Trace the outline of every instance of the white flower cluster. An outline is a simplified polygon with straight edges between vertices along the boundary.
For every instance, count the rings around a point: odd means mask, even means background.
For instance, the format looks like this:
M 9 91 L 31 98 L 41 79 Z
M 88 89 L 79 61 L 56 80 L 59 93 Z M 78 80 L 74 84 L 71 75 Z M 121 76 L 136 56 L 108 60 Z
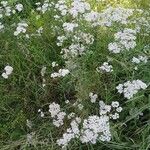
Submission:
M 51 76 L 53 78 L 59 77 L 63 77 L 69 74 L 71 72 L 67 69 L 59 69 L 59 71 L 57 72 L 52 73 Z
M 43 118 L 45 116 L 44 112 L 40 109 L 39 108 L 38 113 L 40 113 L 40 116 Z
M 112 105 L 107 105 L 102 101 L 100 101 L 99 104 L 99 116 L 97 115 L 88 116 L 88 117 L 89 118 L 81 120 L 83 119 L 77 117 L 72 121 L 70 125 L 71 127 L 67 129 L 67 130 L 63 135 L 63 137 L 58 140 L 57 139 L 57 144 L 63 148 L 65 148 L 69 143 L 72 139 L 77 138 L 83 143 L 90 143 L 95 144 L 97 140 L 106 141 L 110 141 L 111 139 L 110 127 L 109 120 L 111 119 L 115 120 L 119 118 L 119 114 L 122 110 L 122 107 L 119 106 L 119 102 L 118 101 L 114 101 L 110 104 Z M 73 112 L 68 115 L 68 119 L 74 118 L 76 114 Z M 61 108 L 57 106 L 56 110 L 53 110 L 55 116 L 56 113 L 57 114 L 60 109 Z M 98 96 L 91 93 L 90 92 L 90 96 L 95 99 Z M 74 104 L 77 105 L 77 103 Z M 82 125 L 81 123 L 82 121 Z
M 74 35 L 71 35 L 67 37 L 65 36 L 58 36 L 57 40 L 58 39 L 57 45 L 60 46 L 62 46 L 64 41 L 67 39 L 71 39 L 72 40 L 72 44 L 67 48 L 63 48 L 61 52 L 62 55 L 63 53 L 63 57 L 66 58 L 69 56 L 74 57 L 80 55 L 82 55 L 85 51 L 88 46 L 92 44 L 93 44 L 94 40 L 94 39 L 93 35 L 89 34 L 90 33 L 86 33 L 80 31 L 76 32 L 75 31 Z
M 54 101 L 53 103 L 49 105 L 49 111 L 51 115 L 51 116 L 53 119 L 53 124 L 57 127 L 59 127 L 64 124 L 63 121 L 66 115 L 66 113 L 61 111 L 60 110 L 60 105 L 55 103 Z
M 80 133 L 79 126 L 80 122 L 81 124 L 81 118 L 77 117 L 71 122 L 70 126 L 71 124 L 71 127 L 67 129 L 67 132 L 63 134 L 63 137 L 61 139 L 57 140 L 57 143 L 60 147 L 61 145 L 63 149 L 64 148 L 68 145 L 71 140 L 75 138 L 79 138 Z
M 75 27 L 76 29 L 78 26 L 78 24 L 76 23 L 68 23 L 67 22 L 63 23 L 63 25 L 64 31 L 69 32 L 73 32 Z
M 18 12 L 21 12 L 23 9 L 23 5 L 21 4 L 17 4 L 15 7 Z
M 72 112 L 68 114 L 67 118 L 70 119 L 74 118 L 76 114 L 73 112 Z
M 122 107 L 119 106 L 119 102 L 117 101 L 113 101 L 111 105 L 106 105 L 103 101 L 99 101 L 99 105 L 100 107 L 99 111 L 100 115 L 105 115 L 109 116 L 109 118 L 114 120 L 119 119 L 119 114 L 122 110 Z
M 137 94 L 140 89 L 144 89 L 143 90 L 147 88 L 147 85 L 143 82 L 140 80 L 134 80 L 132 81 L 128 81 L 123 84 L 119 84 L 116 88 L 120 94 L 123 93 L 125 98 L 129 99 L 133 98 L 134 95 Z
M 83 123 L 83 128 L 81 130 L 81 135 L 80 139 L 82 143 L 89 143 L 89 142 L 93 144 L 95 144 L 98 139 L 102 141 L 110 141 L 111 139 L 110 127 L 109 122 L 109 117 L 107 116 L 99 116 L 101 117 L 94 115 L 93 116 L 89 116 L 87 120 L 86 118 Z
M 64 35 L 61 35 L 57 37 L 58 42 L 57 43 L 58 46 L 63 46 L 63 42 L 67 40 L 72 41 L 72 43 L 62 48 L 61 54 L 63 54 L 63 58 L 74 57 L 80 55 L 82 55 L 85 50 L 86 49 L 87 49 L 89 45 L 93 44 L 94 38 L 91 34 L 82 32 L 83 31 L 78 30 L 79 24 L 78 25 L 79 18 L 83 20 L 83 14 L 84 14 L 90 10 L 90 4 L 86 2 L 83 0 L 72 0 L 70 3 L 70 5 L 65 3 L 67 2 L 63 0 L 59 0 L 55 6 L 55 9 L 59 11 L 63 16 L 70 16 L 73 18 L 73 22 L 63 22 L 62 27 Z M 56 19 L 57 17 L 60 21 L 60 16 L 56 15 Z
M 65 0 L 60 0 L 56 3 L 58 4 L 55 4 L 55 9 L 59 11 L 63 17 L 64 16 L 66 15 L 68 11 L 68 7 Z M 59 18 L 59 17 L 58 16 L 58 18 Z
M 6 79 L 8 79 L 9 75 L 11 75 L 13 71 L 13 67 L 12 67 L 8 65 L 4 68 L 5 72 L 2 73 L 2 77 Z
M 148 57 L 147 56 L 143 56 L 139 55 L 138 57 L 133 57 L 132 60 L 133 63 L 138 64 L 142 62 L 145 63 L 147 63 L 148 59 Z
M 80 130 L 79 126 L 81 122 L 81 118 L 77 117 L 72 121 L 70 125 L 71 127 L 67 129 L 67 132 L 63 134 L 63 137 L 58 140 L 57 139 L 57 144 L 63 148 L 64 148 L 68 145 L 71 140 L 75 138 L 79 138 L 82 143 L 90 143 L 95 144 L 98 139 L 100 139 L 102 141 L 110 141 L 111 137 L 109 122 L 109 117 L 105 115 L 106 116 L 100 116 L 92 115 L 94 116 L 89 116 L 88 118 L 83 120 L 82 128 Z
M 123 24 L 127 24 L 128 22 L 128 18 L 133 15 L 134 10 L 132 9 L 128 9 L 120 7 L 115 8 L 111 7 L 109 7 L 106 9 L 101 13 L 100 14 L 100 24 L 104 26 L 110 26 L 114 23 L 112 22 L 115 22 Z
M 92 12 L 86 13 L 84 15 L 84 19 L 88 22 L 92 23 L 93 28 L 94 27 L 100 25 L 100 13 L 94 11 L 90 11 Z
M 53 2 L 50 3 L 49 0 L 45 0 L 43 3 L 43 5 L 41 2 L 37 2 L 36 5 L 37 6 L 36 10 L 42 12 L 43 14 L 47 11 L 50 10 L 50 9 L 53 4 Z
M 84 14 L 84 19 L 89 22 L 92 23 L 92 26 L 108 26 L 108 27 L 112 26 L 114 22 L 118 23 L 125 24 L 129 23 L 129 17 L 133 15 L 134 11 L 133 9 L 127 9 L 120 7 L 115 8 L 111 7 L 108 7 L 108 8 L 104 10 L 101 12 L 96 12 L 92 10 L 91 12 L 88 12 Z
M 67 37 L 63 35 L 64 36 L 59 36 L 57 37 L 58 43 L 57 41 L 57 46 L 62 46 L 64 41 L 68 38 Z
M 72 56 L 82 55 L 85 50 L 85 46 L 82 44 L 71 44 L 69 47 L 69 52 L 71 52 Z
M 14 33 L 15 36 L 17 36 L 22 33 L 26 33 L 27 29 L 26 29 L 28 26 L 28 24 L 24 22 L 19 22 L 21 23 L 18 23 L 16 30 Z
M 11 16 L 11 15 L 16 13 L 16 11 L 21 12 L 23 9 L 23 5 L 19 3 L 15 5 L 15 6 L 14 10 L 8 3 L 8 1 L 1 1 L 0 4 L 3 6 L 0 6 L 0 18 L 4 17 L 5 16 Z
M 89 33 L 79 32 L 80 33 L 76 33 L 73 37 L 72 42 L 75 42 L 80 43 L 80 42 L 86 45 L 90 45 L 93 44 L 94 40 L 94 36 Z
M 90 4 L 86 2 L 84 1 L 86 0 L 73 0 L 73 2 L 71 4 L 71 9 L 70 7 L 69 12 L 75 19 L 80 13 L 81 15 L 84 14 L 87 10 L 88 12 L 91 8 L 90 9 Z
M 119 53 L 125 49 L 128 50 L 132 49 L 136 47 L 136 43 L 135 39 L 136 41 L 136 37 L 135 34 L 136 36 L 136 31 L 128 28 L 125 28 L 123 31 L 119 32 L 118 32 L 114 35 L 115 37 L 115 42 L 109 44 L 108 47 L 109 51 L 113 53 Z
M 67 48 L 63 48 L 61 52 L 62 55 L 63 53 L 63 57 L 64 59 L 68 58 L 68 56 L 74 57 L 80 55 L 82 55 L 84 52 L 86 48 L 83 44 L 71 44 L 67 50 Z
M 97 98 L 98 98 L 98 95 L 91 92 L 89 93 L 90 101 L 93 103 L 95 103 Z
M 113 71 L 113 69 L 112 65 L 109 65 L 108 62 L 104 62 L 102 66 L 98 67 L 97 70 L 99 72 L 103 71 L 104 72 L 108 72 L 106 73 L 111 72 Z
M 53 63 L 52 61 L 52 66 L 53 68 L 58 66 L 58 64 L 54 61 Z
M 70 6 L 68 6 L 66 1 L 64 0 L 59 0 L 55 5 L 55 9 L 59 11 L 62 16 L 70 15 L 74 18 L 77 18 L 80 14 L 81 16 L 87 12 L 85 11 L 89 11 L 91 8 L 90 9 L 90 5 L 87 1 L 86 3 L 85 0 L 72 0 L 70 4 Z M 57 15 L 56 19 L 57 17 L 59 20 L 59 16 Z

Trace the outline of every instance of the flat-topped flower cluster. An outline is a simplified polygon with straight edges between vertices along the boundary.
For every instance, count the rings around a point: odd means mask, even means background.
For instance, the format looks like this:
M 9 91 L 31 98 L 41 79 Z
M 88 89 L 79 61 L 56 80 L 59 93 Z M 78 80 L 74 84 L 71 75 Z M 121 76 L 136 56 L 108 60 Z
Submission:
M 134 95 L 138 93 L 139 90 L 143 89 L 144 90 L 148 87 L 145 83 L 140 80 L 134 80 L 132 81 L 128 81 L 122 84 L 119 84 L 116 88 L 120 94 L 124 94 L 124 97 L 128 99 L 134 98 L 133 97 Z

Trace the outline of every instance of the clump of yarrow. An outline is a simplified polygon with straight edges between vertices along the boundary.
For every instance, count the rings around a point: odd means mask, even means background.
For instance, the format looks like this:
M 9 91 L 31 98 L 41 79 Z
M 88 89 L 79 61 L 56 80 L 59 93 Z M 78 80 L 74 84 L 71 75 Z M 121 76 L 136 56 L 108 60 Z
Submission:
M 115 23 L 119 23 L 124 25 L 128 25 L 126 24 L 130 23 L 129 17 L 130 17 L 134 14 L 134 10 L 132 9 L 128 9 L 120 7 L 116 7 L 116 8 L 109 6 L 111 7 L 109 7 L 105 9 L 101 11 L 103 12 L 96 12 L 92 10 L 89 12 L 84 14 L 84 18 L 86 21 L 91 23 L 91 26 L 102 26 L 109 27 L 113 25 Z
M 23 5 L 20 3 L 16 4 L 14 7 L 10 5 L 9 5 L 8 1 L 1 1 L 0 4 L 0 18 L 2 22 L 0 22 L 0 32 L 2 29 L 6 29 L 4 28 L 5 26 L 5 19 L 4 21 L 5 17 L 9 17 L 12 16 L 12 15 L 17 13 L 18 11 L 18 13 L 22 11 L 23 9 Z
M 8 77 L 12 74 L 13 70 L 13 67 L 12 67 L 8 65 L 4 68 L 4 72 L 2 73 L 2 77 L 6 79 L 8 79 Z
M 63 121 L 66 115 L 66 113 L 60 110 L 60 105 L 55 103 L 56 102 L 54 102 L 50 104 L 49 107 L 49 111 L 51 115 L 51 116 L 53 119 L 53 124 L 57 127 L 59 127 L 64 124 Z
M 76 117 L 75 119 L 71 121 L 70 125 L 71 127 L 67 129 L 66 133 L 63 134 L 62 138 L 61 138 L 57 140 L 57 144 L 60 146 L 62 146 L 62 148 L 66 148 L 66 147 L 72 139 L 79 138 L 80 134 L 79 125 L 81 122 L 81 118 L 80 117 Z
M 59 11 L 62 16 L 70 15 L 74 18 L 80 17 L 78 16 L 81 15 L 82 15 L 91 9 L 90 4 L 84 0 L 72 0 L 69 6 L 68 6 L 66 1 L 64 0 L 59 0 L 55 5 L 55 9 Z
M 100 107 L 99 111 L 100 115 L 106 115 L 110 117 L 108 118 L 115 120 L 119 118 L 119 114 L 122 110 L 122 106 L 121 108 L 120 105 L 118 101 L 112 101 L 111 105 L 106 105 L 103 101 L 99 101 L 99 105 Z
M 43 3 L 39 2 L 35 3 L 36 7 L 37 6 L 36 10 L 39 12 L 43 12 L 41 13 L 43 14 L 50 10 L 51 8 L 54 4 L 55 3 L 48 1 L 50 0 L 45 0 Z
M 21 12 L 23 9 L 23 5 L 19 3 L 19 5 L 18 3 L 15 7 L 18 12 Z
M 23 22 L 18 23 L 17 26 L 15 33 L 14 31 L 14 36 L 18 36 L 19 34 L 24 33 L 25 34 L 27 30 L 28 24 L 27 23 L 22 21 Z
M 141 63 L 145 63 L 146 64 L 148 60 L 148 58 L 149 57 L 140 55 L 137 57 L 133 57 L 132 59 L 132 63 L 137 64 Z
M 108 26 L 108 27 L 113 25 L 114 22 L 119 23 L 125 25 L 129 23 L 130 22 L 129 17 L 131 17 L 134 13 L 134 9 L 129 9 L 121 7 L 116 7 L 116 8 L 109 6 L 111 7 L 106 8 L 108 9 L 103 10 L 103 11 L 100 15 L 101 21 L 101 25 Z
M 40 109 L 39 108 L 38 113 L 40 113 L 40 116 L 43 118 L 45 116 L 44 112 Z
M 93 115 L 89 116 L 85 119 L 82 119 L 78 117 L 74 118 L 70 125 L 71 127 L 67 129 L 65 133 L 63 135 L 58 141 L 57 139 L 57 144 L 61 146 L 64 148 L 68 145 L 70 141 L 76 138 L 77 138 L 83 143 L 89 143 L 94 144 L 98 141 L 97 140 L 105 141 L 109 141 L 111 140 L 110 123 L 109 124 L 110 119 L 111 119 L 115 120 L 119 118 L 119 114 L 122 110 L 122 107 L 119 106 L 119 102 L 115 101 L 113 101 L 111 105 L 107 105 L 102 101 L 100 101 L 99 104 L 99 115 Z M 93 93 L 91 93 L 90 96 L 93 96 Z M 72 114 L 73 116 L 75 115 L 73 114 Z M 96 95 L 95 97 L 97 97 Z
M 78 22 L 79 17 L 82 21 L 83 19 L 82 15 L 90 10 L 90 4 L 86 2 L 83 0 L 72 0 L 70 4 L 71 5 L 67 5 L 65 1 L 61 0 L 59 0 L 55 6 L 56 11 L 61 12 L 59 13 L 63 16 L 69 16 L 71 15 L 74 21 L 70 22 L 63 22 L 62 27 L 64 35 L 59 35 L 57 39 L 58 39 L 57 45 L 63 47 L 61 53 L 63 58 L 65 59 L 71 57 L 76 57 L 76 56 L 84 54 L 85 50 L 89 48 L 87 47 L 92 44 L 93 44 L 94 38 L 91 34 L 82 32 L 83 31 L 79 30 L 81 26 Z M 68 45 L 64 47 L 63 46 L 64 41 L 67 41 L 65 40 L 73 41 Z M 59 17 L 58 18 L 59 20 Z
M 89 93 L 90 101 L 93 103 L 95 103 L 98 97 L 98 95 L 91 92 Z
M 59 69 L 59 71 L 57 72 L 52 73 L 51 76 L 53 78 L 60 77 L 64 77 L 70 73 L 71 72 L 67 69 Z
M 4 18 L 6 15 L 8 17 L 16 13 L 17 12 L 21 12 L 23 9 L 23 5 L 20 3 L 16 4 L 15 7 L 11 6 L 8 2 L 9 1 L 1 1 L 0 4 L 1 4 L 0 9 L 0 18 Z
M 104 62 L 103 65 L 95 69 L 99 72 L 104 72 L 108 73 L 113 71 L 113 66 L 111 64 L 110 66 L 108 62 Z
M 119 84 L 116 88 L 120 94 L 123 94 L 125 98 L 129 99 L 133 98 L 134 95 L 138 93 L 139 90 L 143 89 L 144 90 L 148 87 L 145 83 L 140 80 L 135 80 L 131 81 L 128 81 L 122 84 Z
M 63 26 L 62 24 L 64 31 L 69 32 L 73 32 L 76 27 L 77 29 L 78 25 L 77 23 L 69 23 L 65 22 L 64 24 L 63 22 Z
M 109 51 L 113 53 L 119 53 L 124 50 L 128 50 L 129 51 L 130 49 L 134 49 L 136 46 L 136 40 L 135 42 L 136 38 L 136 30 L 131 29 L 127 28 L 123 29 L 125 30 L 115 33 L 114 38 L 115 36 L 115 42 L 109 44 L 108 47 Z

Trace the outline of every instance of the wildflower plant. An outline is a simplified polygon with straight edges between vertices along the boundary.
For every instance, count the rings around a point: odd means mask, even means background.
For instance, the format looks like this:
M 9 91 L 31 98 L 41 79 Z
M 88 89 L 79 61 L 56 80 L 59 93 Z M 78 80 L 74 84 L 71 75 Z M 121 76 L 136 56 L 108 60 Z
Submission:
M 125 1 L 107 0 L 65 0 L 21 1 L 11 1 L 5 0 L 0 2 L 0 47 L 1 51 L 0 58 L 1 75 L 0 82 L 0 113 L 1 117 L 0 126 L 1 137 L 0 147 L 3 149 L 49 149 L 53 150 L 58 149 L 67 149 L 71 150 L 80 149 L 134 149 L 149 150 L 150 136 L 149 120 L 150 110 L 149 105 L 150 65 L 149 61 L 150 57 L 150 40 L 149 36 L 150 30 L 150 20 L 149 3 L 139 0 L 138 4 L 132 0 Z

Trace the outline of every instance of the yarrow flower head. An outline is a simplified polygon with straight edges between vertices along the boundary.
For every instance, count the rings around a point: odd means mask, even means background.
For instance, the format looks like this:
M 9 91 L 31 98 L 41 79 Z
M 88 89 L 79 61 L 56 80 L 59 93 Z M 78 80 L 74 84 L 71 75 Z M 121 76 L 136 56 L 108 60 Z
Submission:
M 13 71 L 13 67 L 12 67 L 8 65 L 4 68 L 5 72 L 2 73 L 2 77 L 6 79 L 8 79 L 9 75 L 11 75 Z
M 147 85 L 143 82 L 140 80 L 134 80 L 132 81 L 128 81 L 123 84 L 119 84 L 116 88 L 120 94 L 123 93 L 125 98 L 129 99 L 133 98 L 134 95 L 137 94 L 140 89 L 144 89 L 143 90 L 147 88 Z
M 19 11 L 19 12 L 23 10 L 23 5 L 21 4 L 17 4 L 16 6 L 16 10 Z
M 114 38 L 115 36 L 115 42 L 109 44 L 108 47 L 109 51 L 115 53 L 119 53 L 124 50 L 128 50 L 132 49 L 136 47 L 136 40 L 135 42 L 136 38 L 136 30 L 128 29 L 130 28 L 125 28 L 124 30 L 119 32 L 115 33 Z
M 73 32 L 75 27 L 76 29 L 78 26 L 78 24 L 76 23 L 69 23 L 65 22 L 63 25 L 64 31 L 69 32 Z
M 64 77 L 70 73 L 71 72 L 67 69 L 59 69 L 59 71 L 51 74 L 52 79 L 53 78 L 60 77 Z
M 98 95 L 91 92 L 89 94 L 90 99 L 92 103 L 95 103 L 97 98 L 98 98 Z
M 112 65 L 109 65 L 108 62 L 104 62 L 102 66 L 98 67 L 97 70 L 99 72 L 103 71 L 104 72 L 108 72 L 106 73 L 111 72 L 113 71 L 113 69 Z
M 28 24 L 24 22 L 20 22 L 20 24 L 19 22 L 15 32 L 14 33 L 15 36 L 17 36 L 22 33 L 26 33 L 27 28 L 26 30 L 27 26 L 28 28 Z
M 111 136 L 109 122 L 109 117 L 107 116 L 100 116 L 100 117 L 95 115 L 93 116 L 89 116 L 87 120 L 86 118 L 83 123 L 83 127 L 81 131 L 81 135 L 80 139 L 82 143 L 90 143 L 95 144 L 98 139 L 100 139 L 102 141 L 109 141 L 111 140 Z
M 61 127 L 59 126 L 63 125 L 63 121 L 66 115 L 66 113 L 61 111 L 60 109 L 60 105 L 55 103 L 56 102 L 54 102 L 50 104 L 49 107 L 49 111 L 51 115 L 51 116 L 53 119 L 53 124 L 57 127 Z
M 91 8 L 90 9 L 90 4 L 86 2 L 84 1 L 86 0 L 73 0 L 73 2 L 71 4 L 71 8 L 69 9 L 69 13 L 75 18 L 76 17 L 80 14 L 81 15 L 85 13 L 85 12 L 90 10 Z
M 134 57 L 132 58 L 132 62 L 136 64 L 139 64 L 140 62 L 147 63 L 148 59 L 148 57 L 147 56 L 143 56 L 139 55 L 138 57 Z

